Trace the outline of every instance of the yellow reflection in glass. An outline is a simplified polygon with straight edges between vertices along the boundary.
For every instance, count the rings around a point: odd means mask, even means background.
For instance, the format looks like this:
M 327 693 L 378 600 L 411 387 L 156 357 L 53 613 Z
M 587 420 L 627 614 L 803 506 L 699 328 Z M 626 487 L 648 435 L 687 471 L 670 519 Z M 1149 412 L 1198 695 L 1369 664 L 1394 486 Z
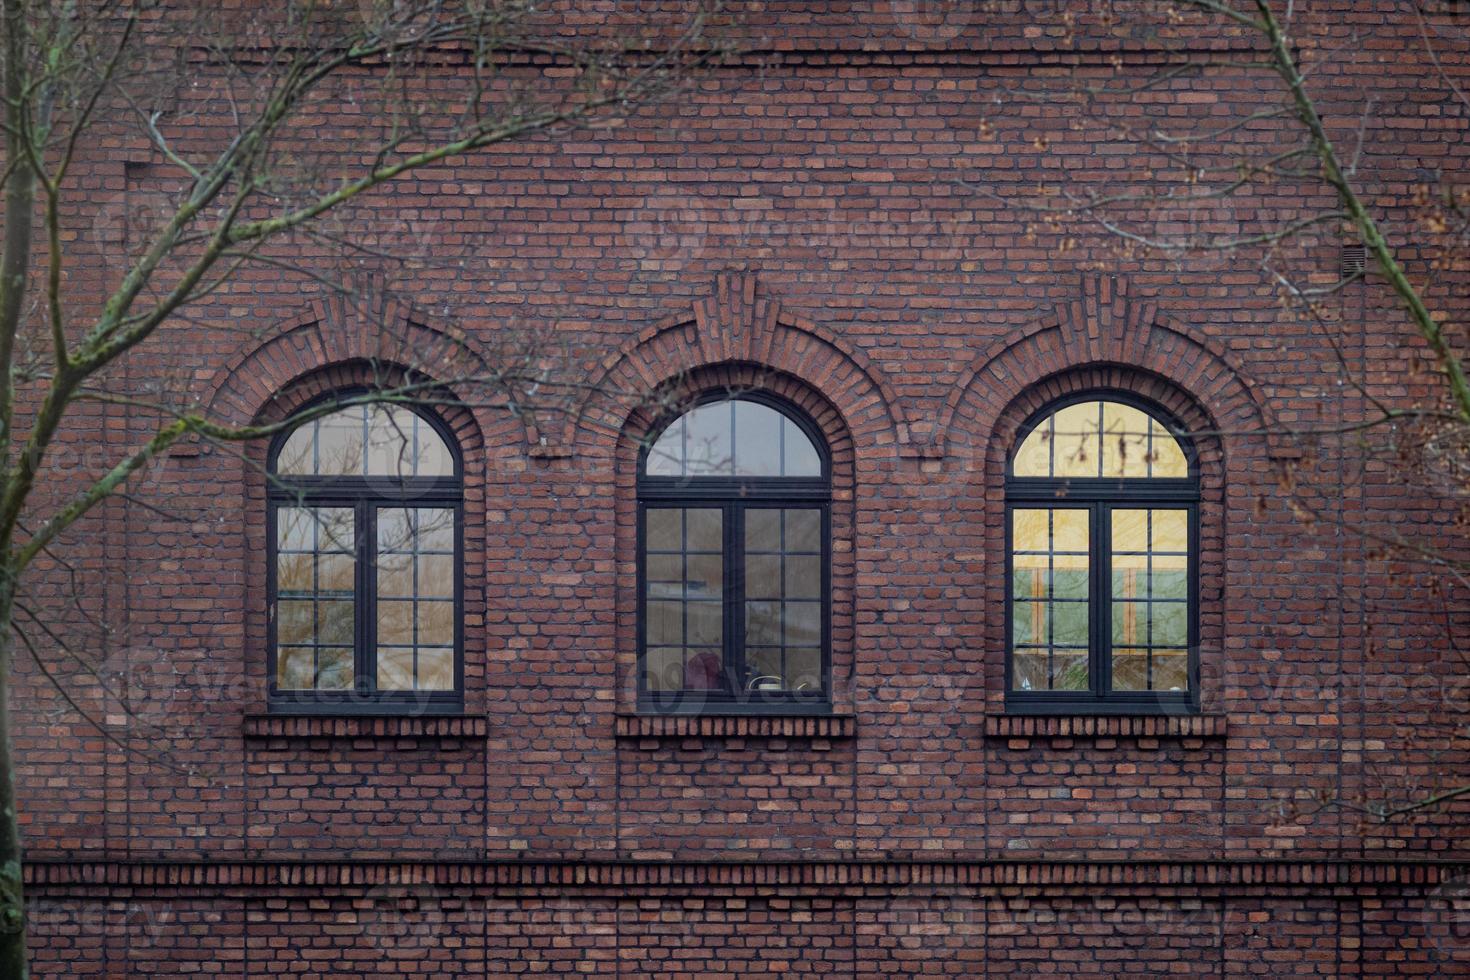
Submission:
M 1149 434 L 1153 419 L 1137 408 L 1117 402 L 1104 402 L 1101 445 L 1102 463 L 1101 475 L 1106 478 L 1145 478 L 1149 476 Z
M 1111 512 L 1112 516 L 1112 548 L 1114 552 L 1146 552 L 1148 548 L 1148 510 L 1116 509 Z M 1116 565 L 1120 556 L 1115 555 L 1114 560 Z
M 1150 475 L 1157 478 L 1183 478 L 1188 476 L 1188 463 L 1182 449 L 1175 438 L 1159 423 L 1155 419 L 1153 423 L 1153 457 Z
M 1099 472 L 1098 447 L 1099 402 L 1093 401 L 1066 406 L 1055 413 L 1053 457 L 1054 476 L 1059 477 L 1097 477 Z
M 1089 549 L 1089 513 L 1086 509 L 1059 509 L 1052 511 L 1053 519 L 1053 550 L 1060 552 L 1075 552 L 1086 553 Z
M 1050 477 L 1052 441 L 1049 420 L 1043 420 L 1026 438 L 1017 452 L 1013 464 L 1013 475 L 1020 477 Z
M 1152 550 L 1168 552 L 1185 552 L 1188 548 L 1188 533 L 1187 512 L 1183 510 L 1153 510 Z
M 1092 400 L 1063 407 L 1033 428 L 1016 452 L 1012 465 L 1012 475 L 1022 477 L 1127 478 L 1186 478 L 1189 474 L 1187 458 L 1177 440 L 1160 421 L 1141 409 L 1116 401 Z
M 1048 519 L 1050 511 L 1042 509 L 1015 509 L 1013 513 L 1013 549 L 1019 552 L 1048 551 Z

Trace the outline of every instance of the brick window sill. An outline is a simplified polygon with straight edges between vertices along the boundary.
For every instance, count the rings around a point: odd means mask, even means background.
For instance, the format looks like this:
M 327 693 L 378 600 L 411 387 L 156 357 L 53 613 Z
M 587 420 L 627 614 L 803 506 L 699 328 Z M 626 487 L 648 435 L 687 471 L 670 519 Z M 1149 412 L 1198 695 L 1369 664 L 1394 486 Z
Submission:
M 796 738 L 827 739 L 850 738 L 855 735 L 856 721 L 853 715 L 830 715 L 811 716 L 789 715 L 654 715 L 620 714 L 616 720 L 616 735 L 620 738 Z
M 985 737 L 1013 739 L 1053 738 L 1110 739 L 1222 739 L 1228 736 L 1227 716 L 1217 714 L 1205 715 L 1125 715 L 1103 716 L 1063 715 L 991 715 L 986 717 L 984 727 Z
M 255 714 L 245 716 L 243 733 L 246 738 L 485 738 L 488 732 L 487 718 L 480 716 L 461 715 L 449 716 L 342 716 Z

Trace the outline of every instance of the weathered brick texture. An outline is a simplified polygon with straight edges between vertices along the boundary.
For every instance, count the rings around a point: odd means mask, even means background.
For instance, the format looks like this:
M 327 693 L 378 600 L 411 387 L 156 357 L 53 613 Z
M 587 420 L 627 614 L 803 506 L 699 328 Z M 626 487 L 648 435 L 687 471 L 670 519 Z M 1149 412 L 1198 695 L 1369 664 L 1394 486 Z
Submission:
M 494 147 L 367 195 L 352 213 L 365 238 L 410 260 L 409 273 L 370 269 L 398 298 L 364 313 L 298 275 L 255 271 L 223 289 L 126 363 L 128 383 L 176 389 L 227 423 L 282 418 L 323 392 L 417 369 L 441 379 L 534 338 L 580 392 L 565 412 L 519 415 L 483 401 L 443 411 L 464 457 L 465 717 L 285 720 L 266 711 L 265 449 L 181 448 L 81 524 L 27 584 L 34 602 L 133 696 L 130 715 L 54 649 L 45 653 L 118 742 L 101 737 L 22 659 L 14 692 L 38 977 L 783 977 L 1445 977 L 1470 975 L 1470 797 L 1382 824 L 1348 806 L 1466 782 L 1465 665 L 1449 642 L 1432 570 L 1380 552 L 1372 535 L 1423 536 L 1464 557 L 1442 501 L 1379 445 L 1299 430 L 1364 418 L 1370 398 L 1405 406 L 1438 391 L 1402 314 L 1376 276 L 1325 301 L 1322 326 L 1291 315 L 1250 251 L 1174 257 L 1133 250 L 1091 225 L 1048 221 L 1016 205 L 1038 186 L 1068 178 L 1122 193 L 1179 168 L 1118 132 L 1172 119 L 1223 125 L 1278 100 L 1269 80 L 1244 69 L 1250 37 L 1169 24 L 1151 3 L 856 2 L 735 4 L 729 14 L 748 51 L 624 125 Z M 754 385 L 790 400 L 813 418 L 833 452 L 832 714 L 822 718 L 640 718 L 636 701 L 636 456 L 657 417 L 640 396 Z M 1052 398 L 1101 386 L 1155 400 L 1195 431 L 1200 452 L 1200 717 L 1019 719 L 1005 714 L 1004 469 L 1018 426 Z M 1464 171 L 1467 105 L 1431 83 L 1417 19 L 1400 0 L 1300 0 L 1295 34 L 1333 134 L 1358 152 L 1358 178 L 1410 274 L 1426 279 L 1444 244 L 1424 222 L 1423 187 Z M 128 230 L 108 209 L 154 196 L 176 177 L 135 137 L 85 145 L 76 174 L 96 200 L 76 215 L 75 288 L 100 296 Z M 157 420 L 139 408 L 79 404 L 40 494 L 59 497 L 146 437 Z M 1090 114 L 996 97 L 1080 75 L 1128 86 L 1167 62 L 1173 42 L 1212 64 Z M 1146 216 L 1245 234 L 1333 202 L 1310 173 L 1198 215 Z M 1470 22 L 1430 11 L 1444 72 L 1470 91 Z M 590 30 L 670 14 L 676 3 L 569 5 L 568 20 Z M 1288 118 L 1242 128 L 1228 153 L 1198 148 L 1202 168 L 1286 143 Z M 1317 228 L 1293 255 L 1321 283 L 1335 278 L 1341 243 L 1336 226 Z M 344 103 L 315 119 L 311 150 L 338 154 L 365 121 Z M 228 129 L 217 105 L 185 125 L 164 120 L 181 149 L 205 151 Z M 1430 303 L 1459 317 L 1468 273 L 1459 258 L 1437 268 Z

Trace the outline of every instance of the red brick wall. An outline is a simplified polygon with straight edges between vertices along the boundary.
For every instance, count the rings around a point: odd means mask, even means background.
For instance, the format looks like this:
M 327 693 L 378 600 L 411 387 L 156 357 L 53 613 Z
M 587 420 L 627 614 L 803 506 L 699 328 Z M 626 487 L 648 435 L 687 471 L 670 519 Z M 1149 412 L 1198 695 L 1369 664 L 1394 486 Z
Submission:
M 1450 647 L 1425 568 L 1383 557 L 1359 530 L 1428 535 L 1452 551 L 1464 545 L 1434 497 L 1409 486 L 1390 458 L 1347 437 L 1303 438 L 1286 429 L 1362 417 L 1368 395 L 1404 405 L 1434 389 L 1413 366 L 1414 341 L 1380 281 L 1327 302 L 1330 336 L 1287 313 L 1251 255 L 1145 256 L 1088 227 L 1054 227 L 1006 203 L 1060 173 L 1123 188 L 1162 163 L 1098 122 L 1049 107 L 997 111 L 994 96 L 1069 71 L 1135 80 L 1164 57 L 1143 29 L 1084 17 L 1080 47 L 1048 3 L 875 3 L 746 5 L 739 33 L 755 46 L 686 94 L 617 128 L 499 147 L 369 195 L 354 215 L 378 241 L 452 268 L 396 277 L 402 303 L 365 317 L 292 275 L 254 275 L 227 289 L 125 365 L 130 383 L 174 386 L 228 421 L 280 417 L 331 386 L 371 381 L 373 363 L 452 366 L 450 333 L 483 360 L 525 336 L 553 338 L 566 375 L 591 391 L 566 413 L 525 419 L 486 403 L 448 413 L 465 457 L 465 715 L 455 720 L 293 721 L 265 717 L 264 450 L 176 452 L 69 537 L 70 568 L 44 562 L 28 585 L 37 602 L 133 694 L 134 716 L 75 678 L 78 701 L 104 715 L 115 744 L 89 728 L 28 663 L 17 667 L 18 734 L 38 976 L 853 976 L 1450 976 L 1468 973 L 1466 801 L 1381 825 L 1345 806 L 1470 779 L 1461 738 L 1464 666 Z M 636 719 L 635 446 L 654 420 L 639 394 L 756 384 L 790 398 L 817 421 L 834 455 L 832 682 L 836 719 Z M 1203 719 L 1014 722 L 1004 715 L 1003 464 L 1018 424 L 1050 398 L 1101 384 L 1156 400 L 1200 434 Z M 1425 85 L 1416 22 L 1402 4 L 1317 1 L 1298 29 L 1334 132 L 1352 140 L 1366 118 L 1360 178 L 1412 273 L 1424 276 L 1436 253 L 1412 200 L 1426 173 L 1462 170 L 1465 108 Z M 78 214 L 77 281 L 101 281 L 122 233 L 106 209 L 150 194 L 170 178 L 141 146 L 125 140 L 89 148 L 81 172 L 106 200 Z M 58 495 L 150 431 L 146 412 L 82 405 L 45 493 Z M 1164 85 L 1148 112 L 1227 120 L 1260 107 L 1264 81 L 1220 63 Z M 1210 219 L 1240 229 L 1325 199 L 1306 181 L 1259 191 Z M 1330 280 L 1340 242 L 1324 232 L 1298 258 Z M 1177 33 L 1197 52 L 1244 52 L 1239 36 Z M 1444 309 L 1462 308 L 1465 278 L 1450 268 L 1430 295 Z M 1470 39 L 1447 38 L 1442 55 L 1457 79 L 1470 71 Z M 1242 138 L 1257 149 L 1285 138 L 1266 122 Z M 1320 511 L 1312 520 L 1285 499 L 1288 483 Z M 211 127 L 175 133 L 185 146 L 207 147 Z M 1143 107 L 1118 104 L 1112 119 L 1146 124 Z M 361 121 L 323 119 L 323 135 Z

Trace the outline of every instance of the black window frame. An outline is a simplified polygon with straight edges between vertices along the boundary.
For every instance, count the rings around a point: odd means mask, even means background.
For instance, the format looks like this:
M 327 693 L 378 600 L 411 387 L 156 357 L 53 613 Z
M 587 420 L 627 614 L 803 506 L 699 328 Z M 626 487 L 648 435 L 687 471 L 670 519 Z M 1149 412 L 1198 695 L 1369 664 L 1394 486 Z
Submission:
M 1160 405 L 1126 391 L 1099 387 L 1054 400 L 1030 416 L 1019 429 L 1007 458 L 1004 492 L 1005 602 L 1005 702 L 1008 713 L 1102 715 L 1187 714 L 1200 712 L 1199 622 L 1200 618 L 1199 551 L 1201 496 L 1197 448 L 1180 422 Z M 1187 580 L 1188 692 L 1111 690 L 1111 619 L 1113 607 L 1111 572 L 1111 511 L 1116 510 L 1172 509 L 1186 511 L 1188 543 Z M 1088 622 L 1089 686 L 1087 691 L 1018 691 L 1013 689 L 1015 584 L 1013 538 L 1015 509 L 1083 508 L 1089 511 Z M 1189 476 L 1182 478 L 1014 477 L 1014 459 L 1032 430 L 1069 405 L 1093 401 L 1118 402 L 1136 408 L 1158 421 L 1174 438 L 1186 458 Z
M 831 454 L 823 433 L 806 414 L 783 399 L 758 391 L 729 392 L 709 392 L 661 420 L 640 450 L 637 465 L 637 599 L 636 662 L 638 711 L 661 714 L 743 714 L 802 715 L 831 713 L 832 572 Z M 763 509 L 816 509 L 821 513 L 821 688 L 818 693 L 751 691 L 736 679 L 744 676 L 745 513 Z M 647 561 L 646 516 L 648 509 L 721 509 L 723 579 L 721 600 L 723 605 L 720 690 L 653 691 L 648 688 L 646 672 Z M 660 435 L 687 413 L 706 404 L 743 400 L 766 405 L 794 423 L 819 454 L 820 477 L 647 476 L 647 459 Z
M 275 435 L 268 449 L 266 479 L 267 644 L 268 708 L 271 713 L 349 715 L 460 714 L 464 705 L 464 459 L 457 439 L 445 421 L 427 408 L 399 403 L 432 427 L 446 445 L 453 461 L 452 477 L 416 477 L 281 475 L 276 471 L 280 451 L 298 426 L 290 426 Z M 450 691 L 377 691 L 377 510 L 394 507 L 448 509 L 454 513 L 454 689 Z M 354 687 L 350 690 L 284 690 L 278 687 L 277 633 L 278 512 L 283 507 L 350 507 L 354 513 Z M 320 407 L 325 401 L 339 402 L 366 394 L 366 390 L 336 391 L 301 408 L 298 415 Z

